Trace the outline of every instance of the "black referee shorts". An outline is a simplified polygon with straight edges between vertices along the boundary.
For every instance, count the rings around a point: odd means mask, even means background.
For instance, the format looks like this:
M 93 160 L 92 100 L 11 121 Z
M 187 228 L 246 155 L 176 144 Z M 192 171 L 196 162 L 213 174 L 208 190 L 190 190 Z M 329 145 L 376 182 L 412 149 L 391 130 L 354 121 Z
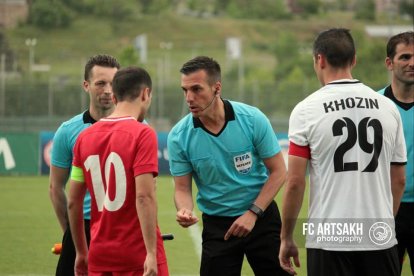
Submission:
M 400 276 L 400 266 L 398 260 L 398 256 L 397 247 L 395 246 L 385 250 L 361 251 L 332 251 L 320 249 L 307 249 L 307 266 L 308 276 Z
M 59 258 L 57 267 L 56 272 L 56 276 L 74 276 L 74 267 L 76 255 L 76 252 L 69 225 L 68 226 L 63 236 L 62 243 L 62 250 Z M 88 247 L 90 242 L 90 220 L 84 220 L 85 231 Z
M 243 261 L 245 254 L 253 271 L 256 276 L 269 276 L 288 275 L 280 266 L 278 258 L 280 243 L 280 235 L 281 223 L 279 211 L 275 202 L 272 202 L 266 210 L 263 218 L 258 219 L 252 231 L 248 236 L 243 238 L 233 237 L 226 241 L 224 239 L 225 234 L 237 217 L 226 217 L 212 216 L 205 214 L 202 215 L 203 223 L 203 231 L 202 236 L 203 240 L 201 265 L 200 272 L 200 276 L 232 276 L 240 275 Z
M 396 236 L 398 243 L 397 247 L 398 251 L 401 268 L 403 264 L 406 251 L 407 252 L 410 260 L 411 267 L 411 271 L 414 275 L 414 203 L 410 202 L 401 202 L 398 212 L 395 219 L 395 224 Z

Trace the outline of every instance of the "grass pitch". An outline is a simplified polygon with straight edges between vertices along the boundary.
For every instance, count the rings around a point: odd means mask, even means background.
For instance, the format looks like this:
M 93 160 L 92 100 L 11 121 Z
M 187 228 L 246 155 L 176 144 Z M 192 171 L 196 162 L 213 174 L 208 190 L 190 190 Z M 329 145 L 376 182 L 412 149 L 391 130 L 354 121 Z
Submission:
M 53 244 L 61 241 L 62 232 L 55 216 L 48 194 L 48 177 L 34 176 L 17 177 L 13 176 L 0 176 L 0 276 L 18 275 L 35 276 L 54 275 L 58 257 L 50 252 Z M 173 233 L 176 238 L 172 241 L 165 241 L 165 247 L 167 254 L 170 276 L 188 276 L 199 275 L 200 250 L 201 232 L 202 226 L 200 222 L 198 227 L 192 227 L 188 229 L 181 228 L 175 221 L 176 210 L 173 201 L 173 188 L 172 177 L 162 176 L 157 180 L 158 214 L 159 225 L 162 233 Z M 301 268 L 297 269 L 298 275 L 306 275 L 306 252 L 304 248 L 300 248 L 300 254 Z M 243 266 L 242 275 L 254 275 L 246 260 Z M 300 217 L 306 217 L 307 197 L 306 195 Z M 404 266 L 402 275 L 411 275 L 408 261 Z M 281 191 L 276 199 L 281 209 Z
M 49 197 L 49 188 L 48 177 L 42 176 L 27 176 L 23 177 L 7 176 L 0 176 L 0 275 L 38 276 L 42 275 L 54 275 L 58 257 L 50 252 L 54 243 L 61 242 L 62 232 L 55 216 Z M 187 276 L 199 274 L 199 251 L 201 244 L 195 245 L 194 241 L 201 233 L 197 230 L 184 229 L 177 224 L 175 220 L 176 211 L 173 201 L 173 186 L 171 177 L 159 177 L 157 182 L 158 214 L 159 225 L 162 233 L 173 233 L 176 238 L 172 241 L 166 241 L 165 245 L 170 273 L 173 276 Z M 242 275 L 253 275 L 249 267 L 244 266 Z M 201 223 L 198 228 L 202 230 Z

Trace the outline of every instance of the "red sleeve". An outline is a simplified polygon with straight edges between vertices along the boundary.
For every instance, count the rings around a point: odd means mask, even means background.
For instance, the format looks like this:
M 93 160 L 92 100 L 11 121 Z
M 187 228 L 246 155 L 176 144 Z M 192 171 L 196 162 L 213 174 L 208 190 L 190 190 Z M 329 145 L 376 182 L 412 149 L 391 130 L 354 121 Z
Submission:
M 154 177 L 158 175 L 158 149 L 157 136 L 154 130 L 147 126 L 146 126 L 138 137 L 137 140 L 137 153 L 135 157 L 134 164 L 134 176 L 147 173 L 153 173 Z
M 308 159 L 310 159 L 311 155 L 310 149 L 309 145 L 305 146 L 300 146 L 290 141 L 289 143 L 289 147 L 288 154 L 291 155 L 300 157 Z

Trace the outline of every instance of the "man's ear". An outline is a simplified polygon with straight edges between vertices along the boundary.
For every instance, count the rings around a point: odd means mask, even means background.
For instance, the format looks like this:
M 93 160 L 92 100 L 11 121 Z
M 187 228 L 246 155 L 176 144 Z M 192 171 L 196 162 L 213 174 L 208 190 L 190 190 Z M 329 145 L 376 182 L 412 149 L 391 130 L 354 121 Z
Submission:
M 146 88 L 143 88 L 140 94 L 141 99 L 143 102 L 147 100 L 150 96 L 151 91 L 150 90 L 148 87 L 144 87 Z
M 386 68 L 390 71 L 392 71 L 393 67 L 393 63 L 391 58 L 390 57 L 386 57 L 385 60 L 385 64 Z
M 89 88 L 89 82 L 85 80 L 84 80 L 82 85 L 85 92 L 88 92 Z
M 221 97 L 221 90 L 222 86 L 220 81 L 217 81 L 215 85 L 215 94 L 213 95 Z
M 115 95 L 113 94 L 111 96 L 112 100 L 116 106 L 117 103 L 117 100 Z
M 325 57 L 326 56 L 320 55 L 322 54 L 317 54 L 316 59 L 317 66 L 318 66 L 322 69 L 326 67 L 327 63 L 327 61 Z
M 354 55 L 354 58 L 353 58 L 351 66 L 354 67 L 357 63 L 357 57 L 358 56 Z

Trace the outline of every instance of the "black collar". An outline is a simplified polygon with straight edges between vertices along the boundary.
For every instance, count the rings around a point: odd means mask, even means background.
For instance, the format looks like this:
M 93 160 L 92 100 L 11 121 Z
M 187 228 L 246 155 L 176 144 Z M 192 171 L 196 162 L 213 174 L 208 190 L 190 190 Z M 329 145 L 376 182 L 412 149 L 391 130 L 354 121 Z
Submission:
M 327 84 L 328 85 L 344 84 L 353 84 L 360 83 L 360 81 L 358 80 L 347 80 L 343 81 L 337 81 L 339 82 L 333 81 Z
M 83 120 L 84 124 L 91 123 L 89 124 L 93 124 L 97 122 L 96 121 L 95 119 L 91 117 L 89 110 L 86 110 L 83 114 Z
M 204 130 L 210 134 L 214 136 L 219 136 L 225 128 L 228 122 L 234 120 L 235 120 L 235 115 L 234 110 L 230 102 L 230 101 L 220 98 L 223 102 L 224 103 L 225 117 L 225 123 L 222 129 L 219 133 L 215 134 L 211 132 L 207 129 L 205 127 L 199 118 L 193 117 L 193 124 L 194 128 L 196 128 L 200 127 Z
M 401 102 L 397 99 L 395 97 L 393 93 L 391 85 L 389 85 L 385 90 L 384 95 L 390 99 L 397 105 L 403 109 L 406 110 L 408 110 L 414 106 L 414 102 L 409 103 Z

